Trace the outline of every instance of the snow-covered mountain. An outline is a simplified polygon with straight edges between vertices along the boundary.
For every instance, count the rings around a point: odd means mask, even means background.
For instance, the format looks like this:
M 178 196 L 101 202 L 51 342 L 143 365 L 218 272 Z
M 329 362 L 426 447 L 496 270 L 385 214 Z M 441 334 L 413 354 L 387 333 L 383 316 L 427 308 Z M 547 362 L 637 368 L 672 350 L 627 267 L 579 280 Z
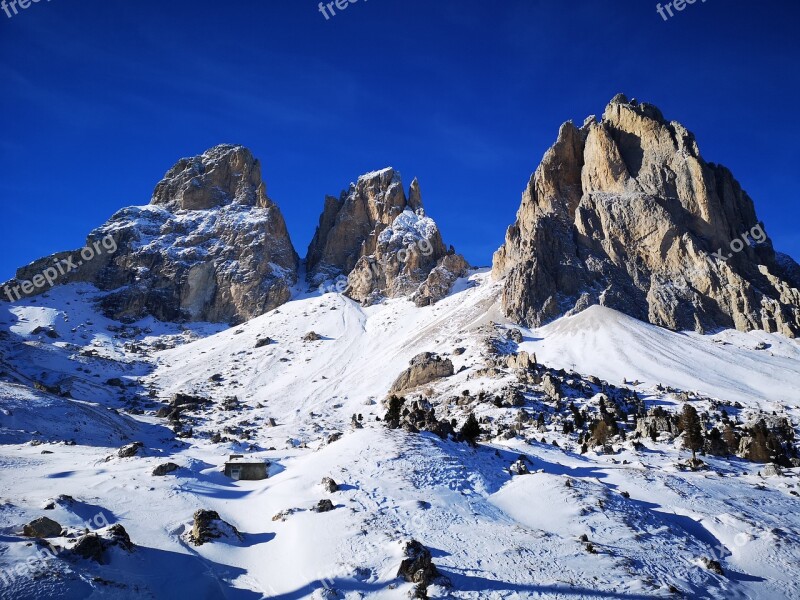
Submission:
M 277 206 L 267 197 L 257 160 L 244 148 L 224 145 L 174 165 L 146 206 L 123 209 L 88 237 L 94 255 L 78 267 L 82 251 L 55 255 L 19 270 L 15 286 L 63 260 L 77 264 L 66 276 L 0 306 L 0 598 L 427 598 L 798 598 L 800 459 L 796 440 L 800 418 L 800 347 L 789 326 L 754 329 L 754 314 L 791 323 L 796 264 L 766 248 L 752 249 L 727 268 L 760 304 L 733 303 L 735 327 L 702 333 L 652 325 L 638 302 L 613 304 L 630 285 L 654 285 L 673 271 L 643 260 L 650 243 L 624 244 L 642 202 L 660 204 L 658 198 L 622 190 L 613 198 L 578 188 L 581 160 L 588 182 L 597 182 L 600 147 L 623 160 L 610 169 L 624 190 L 653 181 L 645 172 L 662 173 L 647 161 L 634 177 L 625 158 L 631 137 L 621 136 L 609 122 L 564 130 L 535 177 L 493 270 L 469 268 L 425 213 L 416 179 L 406 193 L 394 168 L 363 175 L 338 198 L 328 197 L 306 260 L 299 262 Z M 712 277 L 704 289 L 700 270 L 688 278 L 693 297 L 651 294 L 655 306 L 707 318 L 714 299 L 742 297 Z M 710 241 L 689 218 L 667 220 L 676 255 Z M 609 110 L 635 119 L 654 119 L 652 109 L 617 99 Z M 687 162 L 715 170 L 702 162 L 682 137 Z M 585 276 L 592 280 L 576 298 L 567 289 Z M 771 291 L 753 285 L 772 281 L 780 298 L 771 303 Z M 576 253 L 557 254 L 571 239 Z M 583 230 L 598 218 L 605 226 Z

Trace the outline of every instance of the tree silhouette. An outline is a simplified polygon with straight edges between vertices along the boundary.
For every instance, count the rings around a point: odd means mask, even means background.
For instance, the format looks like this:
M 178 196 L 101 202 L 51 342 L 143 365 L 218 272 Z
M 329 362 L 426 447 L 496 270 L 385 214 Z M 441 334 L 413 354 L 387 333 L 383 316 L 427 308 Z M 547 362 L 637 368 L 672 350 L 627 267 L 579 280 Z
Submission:
M 478 422 L 473 413 L 470 413 L 465 423 L 460 430 L 460 436 L 472 446 L 475 446 L 475 441 L 481 433 L 481 430 Z
M 704 440 L 703 435 L 701 422 L 698 414 L 694 407 L 685 403 L 681 419 L 681 425 L 684 432 L 684 446 L 688 449 L 692 451 L 692 463 L 696 462 L 696 452 L 702 448 Z

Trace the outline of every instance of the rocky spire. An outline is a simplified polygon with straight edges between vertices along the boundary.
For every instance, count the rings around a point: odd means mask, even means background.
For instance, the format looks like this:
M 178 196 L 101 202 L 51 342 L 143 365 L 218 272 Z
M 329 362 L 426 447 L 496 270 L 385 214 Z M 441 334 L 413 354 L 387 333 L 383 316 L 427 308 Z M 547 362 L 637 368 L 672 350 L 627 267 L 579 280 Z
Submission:
M 391 167 L 363 175 L 336 199 L 330 196 L 326 197 L 324 208 L 319 221 L 319 225 L 309 246 L 306 260 L 309 277 L 312 282 L 340 274 L 347 274 L 352 270 L 360 257 L 374 252 L 378 234 L 392 222 L 408 206 L 399 173 Z
M 528 184 L 515 222 L 507 231 L 505 244 L 494 255 L 493 275 L 505 278 L 503 305 L 509 317 L 536 326 L 559 316 L 598 303 L 672 329 L 705 331 L 720 327 L 734 327 L 741 330 L 762 329 L 796 335 L 800 330 L 800 282 L 797 265 L 789 258 L 775 253 L 749 198 L 727 168 L 703 160 L 693 134 L 679 123 L 667 121 L 656 107 L 617 95 L 607 107 L 600 121 L 590 116 L 581 128 L 565 123 Z
M 383 297 L 411 295 L 421 305 L 433 303 L 446 294 L 455 280 L 466 273 L 468 265 L 461 256 L 447 250 L 435 222 L 424 214 L 419 181 L 413 180 L 406 198 L 399 172 L 390 168 L 364 175 L 337 199 L 328 196 L 306 259 L 309 280 L 314 286 L 340 275 L 348 276 L 347 294 L 358 301 L 369 304 Z

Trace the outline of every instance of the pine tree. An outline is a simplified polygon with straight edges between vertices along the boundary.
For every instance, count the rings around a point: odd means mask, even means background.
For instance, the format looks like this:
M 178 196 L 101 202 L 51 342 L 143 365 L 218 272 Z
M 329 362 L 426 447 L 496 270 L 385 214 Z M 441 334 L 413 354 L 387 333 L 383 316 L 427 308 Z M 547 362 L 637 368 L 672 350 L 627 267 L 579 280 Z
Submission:
M 481 430 L 478 422 L 473 413 L 470 413 L 465 423 L 460 430 L 460 436 L 472 446 L 475 446 L 475 441 L 481 433 Z
M 692 451 L 692 462 L 696 463 L 696 452 L 703 447 L 703 437 L 701 421 L 695 408 L 689 404 L 685 404 L 683 410 L 681 421 L 681 425 L 684 432 L 684 444 L 686 448 Z

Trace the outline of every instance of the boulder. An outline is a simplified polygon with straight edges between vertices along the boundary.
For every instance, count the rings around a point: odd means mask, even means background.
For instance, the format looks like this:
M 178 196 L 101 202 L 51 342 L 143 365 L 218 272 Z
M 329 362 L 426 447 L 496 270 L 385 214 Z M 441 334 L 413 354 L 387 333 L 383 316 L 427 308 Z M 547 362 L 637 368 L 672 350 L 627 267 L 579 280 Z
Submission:
M 332 511 L 336 508 L 335 507 L 331 500 L 327 499 L 323 499 L 318 502 L 312 509 L 312 511 L 320 513 Z
M 562 390 L 560 381 L 556 377 L 549 373 L 545 373 L 542 379 L 542 383 L 541 383 L 543 392 L 549 397 L 555 399 L 560 398 Z
M 79 538 L 71 549 L 72 553 L 85 559 L 92 560 L 99 563 L 103 562 L 105 546 L 101 537 L 95 533 L 87 533 Z
M 529 468 L 526 463 L 523 459 L 519 459 L 512 464 L 509 470 L 514 475 L 525 475 L 530 474 Z
M 123 458 L 127 458 L 135 456 L 139 453 L 140 449 L 144 447 L 143 443 L 137 441 L 119 448 L 117 452 L 118 457 Z
M 322 479 L 321 486 L 329 493 L 334 493 L 339 491 L 339 487 L 337 483 L 330 477 L 326 477 Z
M 55 521 L 46 517 L 40 517 L 23 526 L 23 535 L 27 537 L 44 538 L 61 536 L 62 526 Z
M 519 369 L 526 370 L 534 368 L 536 365 L 531 355 L 525 351 L 521 351 L 515 354 L 508 355 L 506 362 L 507 366 L 512 369 Z
M 168 462 L 156 466 L 152 472 L 153 476 L 164 476 L 179 469 L 179 467 L 176 463 Z
M 256 340 L 255 347 L 256 348 L 261 348 L 269 345 L 275 342 L 274 341 L 273 339 L 269 337 L 264 337 Z
M 412 540 L 405 543 L 403 553 L 404 557 L 398 570 L 397 576 L 411 583 L 421 584 L 425 586 L 435 583 L 440 583 L 445 585 L 450 583 L 440 573 L 432 561 L 432 556 L 430 551 L 416 540 Z
M 437 353 L 426 352 L 418 355 L 413 358 L 410 363 L 410 367 L 400 374 L 400 375 L 391 387 L 390 393 L 411 389 L 454 374 L 454 370 L 452 362 L 448 359 L 442 359 Z
M 219 514 L 215 511 L 200 509 L 194 513 L 194 518 L 193 527 L 188 537 L 194 545 L 199 546 L 216 539 L 225 538 L 238 540 L 242 539 L 241 535 L 236 528 L 220 518 Z

